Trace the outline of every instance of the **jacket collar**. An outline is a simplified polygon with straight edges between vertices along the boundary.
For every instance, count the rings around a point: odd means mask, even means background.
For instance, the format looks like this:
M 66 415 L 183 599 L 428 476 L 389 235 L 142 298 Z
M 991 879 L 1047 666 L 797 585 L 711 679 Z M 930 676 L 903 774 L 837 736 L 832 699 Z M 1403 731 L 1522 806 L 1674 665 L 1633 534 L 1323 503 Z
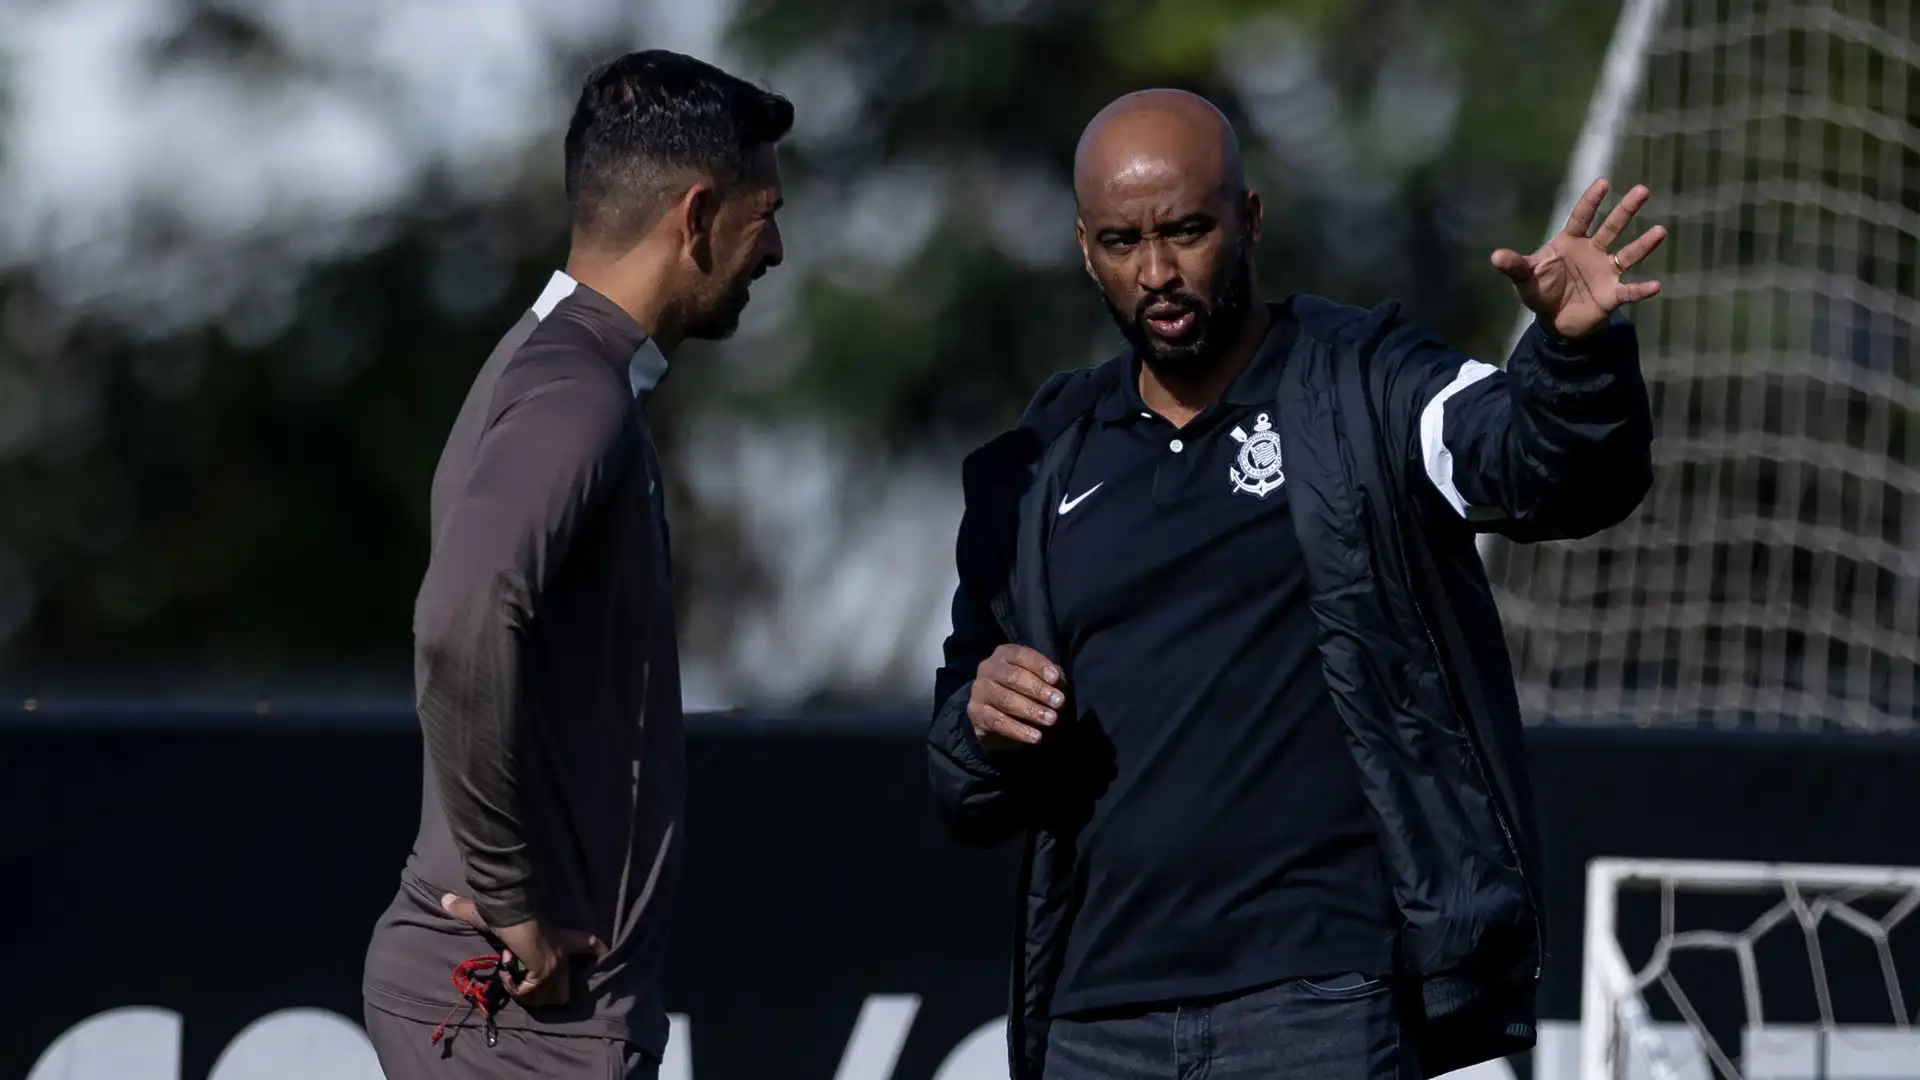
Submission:
M 609 361 L 624 366 L 632 393 L 638 398 L 656 388 L 668 374 L 669 364 L 659 347 L 632 317 L 606 297 L 562 271 L 556 271 L 531 308 L 535 317 L 543 321 L 557 311 L 575 317 L 594 331 L 605 347 L 603 353 Z

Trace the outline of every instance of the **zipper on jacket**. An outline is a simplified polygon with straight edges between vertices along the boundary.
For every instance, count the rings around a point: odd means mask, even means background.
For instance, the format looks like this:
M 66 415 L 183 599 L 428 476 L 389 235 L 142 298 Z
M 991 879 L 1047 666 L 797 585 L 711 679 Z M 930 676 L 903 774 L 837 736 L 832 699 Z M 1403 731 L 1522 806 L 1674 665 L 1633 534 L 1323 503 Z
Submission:
M 1458 705 L 1444 656 L 1432 631 L 1416 589 L 1409 589 L 1409 595 L 1426 637 L 1450 706 L 1456 713 L 1477 775 L 1486 788 L 1493 811 L 1509 850 L 1515 861 L 1515 871 L 1526 891 L 1535 924 L 1536 960 L 1534 975 L 1536 982 L 1542 979 L 1545 955 L 1541 906 L 1525 868 L 1525 861 L 1509 823 L 1500 793 L 1491 780 L 1470 721 L 1458 715 Z

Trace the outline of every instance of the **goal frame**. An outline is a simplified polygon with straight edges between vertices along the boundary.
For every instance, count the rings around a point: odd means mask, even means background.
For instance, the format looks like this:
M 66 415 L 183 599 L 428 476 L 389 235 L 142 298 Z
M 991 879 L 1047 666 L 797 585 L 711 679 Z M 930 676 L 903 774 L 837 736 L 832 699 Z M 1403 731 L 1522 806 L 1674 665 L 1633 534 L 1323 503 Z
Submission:
M 1822 889 L 1920 890 L 1920 867 L 1841 865 L 1681 859 L 1638 859 L 1603 857 L 1588 862 L 1583 937 L 1579 1080 L 1616 1080 L 1611 1070 L 1617 1046 L 1615 1008 L 1644 1021 L 1648 1014 L 1645 999 L 1635 986 L 1635 975 L 1617 938 L 1617 899 L 1624 888 L 1658 888 L 1669 882 L 1693 892 L 1748 892 L 1799 887 Z M 1654 1080 L 1672 1080 L 1674 1074 L 1658 1034 L 1645 1022 L 1633 1025 L 1642 1050 L 1648 1054 Z

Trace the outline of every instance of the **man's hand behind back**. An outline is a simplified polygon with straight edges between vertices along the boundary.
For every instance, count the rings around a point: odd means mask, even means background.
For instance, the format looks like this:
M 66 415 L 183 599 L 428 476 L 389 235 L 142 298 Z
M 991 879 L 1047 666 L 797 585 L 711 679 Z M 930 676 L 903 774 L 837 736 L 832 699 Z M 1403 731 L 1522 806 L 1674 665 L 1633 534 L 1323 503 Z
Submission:
M 968 715 L 972 728 L 984 747 L 995 752 L 1037 744 L 1042 736 L 1042 729 L 1051 727 L 1058 721 L 1058 709 L 1066 700 L 1059 687 L 1064 677 L 1058 666 L 1031 648 L 1006 643 L 979 665 L 968 702 Z
M 450 914 L 462 920 L 502 946 L 502 983 L 510 995 L 526 1007 L 567 1005 L 570 995 L 569 956 L 584 955 L 600 958 L 607 949 L 594 935 L 581 931 L 545 926 L 536 918 L 506 927 L 490 927 L 481 916 L 472 901 L 452 894 L 442 896 L 442 906 Z M 524 974 L 517 978 L 504 969 L 515 958 L 524 967 Z

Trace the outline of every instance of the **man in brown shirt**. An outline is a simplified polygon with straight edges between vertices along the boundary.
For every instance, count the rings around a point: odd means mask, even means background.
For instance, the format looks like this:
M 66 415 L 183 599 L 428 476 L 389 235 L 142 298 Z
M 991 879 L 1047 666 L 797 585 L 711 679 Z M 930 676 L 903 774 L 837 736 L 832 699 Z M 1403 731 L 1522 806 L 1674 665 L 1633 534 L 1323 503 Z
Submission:
M 643 406 L 680 340 L 725 337 L 736 327 L 752 281 L 782 260 L 776 144 L 793 123 L 790 103 L 695 59 L 654 50 L 621 57 L 588 79 L 565 139 L 566 188 L 573 222 L 570 259 L 482 366 L 444 448 L 432 489 L 432 553 L 414 611 L 416 700 L 427 751 L 420 830 L 394 900 L 377 924 L 367 957 L 363 989 L 369 1035 L 390 1078 L 656 1076 L 668 1032 L 660 981 L 680 857 L 685 770 L 669 549 L 659 470 Z

